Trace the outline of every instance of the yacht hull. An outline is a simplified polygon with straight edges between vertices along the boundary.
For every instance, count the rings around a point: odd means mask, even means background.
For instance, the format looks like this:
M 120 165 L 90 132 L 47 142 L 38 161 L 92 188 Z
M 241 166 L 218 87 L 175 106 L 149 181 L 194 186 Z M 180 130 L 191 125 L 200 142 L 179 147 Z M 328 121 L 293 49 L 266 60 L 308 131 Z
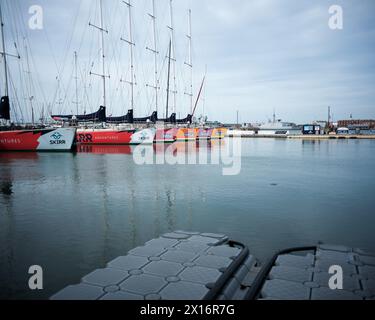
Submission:
M 76 130 L 75 128 L 50 128 L 48 129 L 40 129 L 20 130 L 0 131 L 0 151 L 68 151 L 72 149 L 73 143 L 75 138 Z

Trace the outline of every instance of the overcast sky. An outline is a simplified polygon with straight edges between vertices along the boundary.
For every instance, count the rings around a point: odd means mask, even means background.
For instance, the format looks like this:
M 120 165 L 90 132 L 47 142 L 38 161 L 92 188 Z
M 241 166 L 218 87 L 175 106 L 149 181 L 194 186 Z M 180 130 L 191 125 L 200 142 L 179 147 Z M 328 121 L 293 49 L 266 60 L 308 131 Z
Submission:
M 212 120 L 235 122 L 237 109 L 242 122 L 266 121 L 271 118 L 274 108 L 278 118 L 299 123 L 327 118 L 327 106 L 331 106 L 334 119 L 349 118 L 375 118 L 375 18 L 375 2 L 371 0 L 352 1 L 300 0 L 173 0 L 174 17 L 177 96 L 176 110 L 183 118 L 189 110 L 189 98 L 183 93 L 189 90 L 189 71 L 184 62 L 188 61 L 187 30 L 187 9 L 192 9 L 193 72 L 194 100 L 207 67 L 207 75 L 204 96 L 198 106 L 197 115 L 204 113 Z M 42 105 L 50 104 L 52 112 L 69 113 L 76 110 L 73 53 L 78 52 L 78 80 L 79 110 L 94 111 L 102 104 L 102 89 L 100 79 L 88 72 L 101 73 L 100 57 L 101 51 L 100 32 L 87 23 L 99 24 L 98 0 L 2 0 L 7 52 L 15 54 L 15 40 L 22 60 L 8 58 L 12 81 L 11 97 L 19 102 L 12 112 L 29 118 L 29 104 L 25 98 L 34 96 L 35 109 L 40 110 Z M 129 85 L 119 80 L 130 80 L 129 46 L 119 38 L 129 38 L 127 7 L 119 0 L 104 0 L 104 25 L 108 32 L 105 36 L 106 72 L 110 77 L 107 81 L 107 114 L 123 115 L 130 106 Z M 146 14 L 152 11 L 152 0 L 133 0 L 133 25 L 135 48 L 135 115 L 143 117 L 155 108 L 154 91 L 145 84 L 153 84 L 153 54 L 144 48 L 153 46 L 151 18 Z M 158 116 L 163 116 L 166 101 L 167 53 L 170 34 L 167 27 L 169 23 L 169 0 L 156 0 L 158 63 L 160 83 Z M 343 30 L 332 30 L 328 27 L 329 7 L 335 3 L 343 7 Z M 28 29 L 29 7 L 36 4 L 43 8 L 43 30 Z M 27 80 L 27 55 L 31 72 L 31 82 Z M 4 72 L 1 68 L 1 94 L 4 89 Z M 25 43 L 30 53 L 25 55 Z M 170 108 L 174 109 L 172 97 Z

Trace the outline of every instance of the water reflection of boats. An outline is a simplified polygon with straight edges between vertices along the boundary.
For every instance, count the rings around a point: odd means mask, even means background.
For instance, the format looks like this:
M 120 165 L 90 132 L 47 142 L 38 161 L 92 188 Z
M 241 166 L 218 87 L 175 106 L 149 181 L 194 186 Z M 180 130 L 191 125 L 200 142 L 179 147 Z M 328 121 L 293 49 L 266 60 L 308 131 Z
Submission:
M 126 145 L 85 145 L 77 144 L 77 153 L 107 154 L 133 154 L 134 149 L 138 147 L 143 149 L 152 150 L 154 153 L 159 154 L 167 152 L 178 153 L 187 153 L 191 154 L 193 153 L 204 152 L 204 150 L 209 150 L 213 148 L 219 148 L 225 144 L 224 140 L 200 140 L 195 141 L 176 141 L 172 143 L 156 143 L 152 145 L 140 145 L 136 146 Z M 38 156 L 35 154 L 29 154 L 32 155 Z
M 38 153 L 34 152 L 0 152 L 0 161 L 3 160 L 20 160 L 24 159 L 29 160 L 34 160 L 38 159 Z
M 129 145 L 86 145 L 78 144 L 77 147 L 77 153 L 84 153 L 103 154 L 132 154 L 132 147 Z

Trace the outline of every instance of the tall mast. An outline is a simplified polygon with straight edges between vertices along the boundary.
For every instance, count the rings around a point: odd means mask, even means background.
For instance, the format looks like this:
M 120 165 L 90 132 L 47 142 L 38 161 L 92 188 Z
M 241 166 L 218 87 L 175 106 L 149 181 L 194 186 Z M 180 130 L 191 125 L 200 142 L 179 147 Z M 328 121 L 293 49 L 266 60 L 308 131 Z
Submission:
M 155 111 L 158 111 L 158 91 L 159 87 L 158 78 L 158 70 L 157 57 L 158 53 L 157 49 L 156 30 L 156 17 L 155 0 L 152 0 L 152 14 L 149 14 L 152 20 L 153 30 L 153 48 L 146 47 L 146 50 L 147 49 L 154 53 L 154 84 L 153 86 L 147 85 L 154 88 L 155 90 Z
M 4 65 L 5 83 L 5 96 L 8 96 L 9 94 L 8 80 L 7 65 L 7 57 L 5 45 L 4 26 L 2 14 L 1 3 L 0 4 L 0 15 L 1 29 L 2 45 L 2 49 L 3 51 L 1 53 L 3 57 L 4 61 Z
M 34 126 L 35 121 L 34 116 L 34 110 L 32 101 L 34 97 L 32 96 L 31 91 L 32 93 L 31 74 L 29 61 L 28 50 L 26 43 L 25 45 L 25 51 L 26 57 L 27 69 L 26 73 L 28 74 L 29 82 L 29 96 L 28 98 L 30 103 L 30 107 L 32 115 L 32 123 Z
M 165 117 L 167 120 L 168 116 L 169 98 L 169 94 L 170 88 L 169 90 L 170 84 L 170 75 L 171 57 L 171 41 L 170 39 L 169 45 L 169 49 L 168 66 L 168 72 L 167 85 L 167 89 L 166 106 L 166 112 Z
M 74 54 L 75 72 L 75 94 L 76 102 L 75 100 L 76 108 L 76 112 L 77 116 L 79 114 L 78 107 L 79 103 L 78 98 L 78 74 L 77 57 L 77 53 L 75 50 Z
M 176 64 L 175 43 L 175 33 L 174 29 L 173 8 L 173 0 L 170 0 L 169 6 L 170 10 L 170 26 L 168 26 L 171 32 L 171 44 L 172 42 L 171 49 L 169 58 L 172 62 L 172 67 L 173 87 L 173 92 L 172 90 L 173 96 L 173 112 L 176 112 L 176 108 L 177 104 L 176 99 L 177 94 L 176 75 Z
M 125 42 L 129 44 L 130 56 L 131 77 L 131 81 L 124 81 L 131 85 L 131 109 L 134 109 L 134 87 L 135 83 L 134 74 L 134 61 L 133 46 L 135 46 L 135 43 L 133 42 L 132 27 L 132 9 L 131 0 L 128 0 L 128 2 L 124 1 L 123 2 L 127 5 L 128 9 L 128 14 L 129 34 L 129 38 L 128 40 L 121 37 L 120 39 Z
M 101 31 L 102 54 L 102 74 L 98 74 L 91 72 L 89 73 L 102 77 L 103 83 L 103 106 L 106 107 L 106 77 L 110 77 L 105 75 L 105 57 L 104 38 L 104 33 L 105 31 L 108 35 L 108 30 L 104 29 L 103 16 L 103 9 L 102 0 L 99 0 L 100 6 L 100 26 L 93 25 L 89 21 L 89 25 L 94 27 Z
M 190 88 L 189 93 L 185 92 L 186 95 L 190 96 L 190 113 L 194 112 L 193 111 L 193 74 L 192 55 L 192 38 L 191 19 L 191 9 L 189 9 L 188 12 L 188 34 L 187 34 L 189 50 L 188 62 L 185 62 L 185 66 L 186 64 L 190 69 Z

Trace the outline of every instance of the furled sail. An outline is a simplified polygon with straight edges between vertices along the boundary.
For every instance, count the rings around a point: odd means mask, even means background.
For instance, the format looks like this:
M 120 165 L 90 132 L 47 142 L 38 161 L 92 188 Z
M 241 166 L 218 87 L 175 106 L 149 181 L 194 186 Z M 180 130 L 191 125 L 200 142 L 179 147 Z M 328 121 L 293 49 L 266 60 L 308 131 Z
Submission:
M 172 113 L 171 116 L 165 119 L 159 119 L 157 120 L 162 121 L 166 123 L 176 123 L 176 113 Z
M 178 119 L 177 118 L 176 123 L 183 124 L 191 124 L 192 122 L 192 115 L 188 114 L 186 118 L 182 119 Z
M 53 115 L 51 116 L 53 120 L 58 121 L 66 121 L 75 120 L 79 122 L 105 122 L 106 120 L 106 109 L 104 106 L 100 106 L 99 110 L 96 112 L 90 114 L 82 115 Z
M 10 120 L 10 109 L 9 98 L 8 96 L 4 96 L 1 98 L 0 105 L 0 117 L 1 119 Z
M 133 123 L 134 119 L 133 118 L 133 111 L 134 110 L 130 109 L 127 114 L 123 116 L 113 117 L 107 117 L 106 120 L 107 123 L 112 123 L 116 124 L 123 123 Z
M 157 111 L 155 111 L 150 115 L 152 116 L 140 118 L 133 118 L 134 122 L 144 123 L 145 122 L 151 122 L 155 123 L 159 120 L 158 119 Z

